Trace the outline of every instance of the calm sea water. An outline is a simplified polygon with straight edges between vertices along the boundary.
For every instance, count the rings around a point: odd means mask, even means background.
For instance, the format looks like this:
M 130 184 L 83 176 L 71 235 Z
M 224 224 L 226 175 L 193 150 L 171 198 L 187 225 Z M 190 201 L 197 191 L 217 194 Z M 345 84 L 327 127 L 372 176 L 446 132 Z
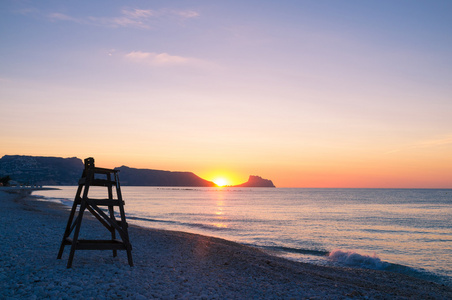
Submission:
M 331 264 L 364 268 L 381 269 L 408 274 L 452 286 L 452 190 L 408 189 L 317 189 L 287 188 L 180 188 L 155 187 L 121 187 L 128 221 L 141 226 L 190 232 L 219 237 L 259 247 L 278 255 L 294 260 L 326 265 Z M 40 191 L 33 194 L 44 196 L 46 200 L 58 201 L 71 206 L 77 187 L 58 187 L 62 190 Z M 90 189 L 90 197 L 106 197 L 104 189 Z

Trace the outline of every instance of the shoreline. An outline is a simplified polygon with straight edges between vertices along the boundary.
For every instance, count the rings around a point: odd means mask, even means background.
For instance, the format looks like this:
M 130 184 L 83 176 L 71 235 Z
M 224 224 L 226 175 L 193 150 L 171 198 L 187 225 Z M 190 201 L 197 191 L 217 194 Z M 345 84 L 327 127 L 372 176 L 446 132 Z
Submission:
M 56 259 L 70 209 L 58 203 L 48 202 L 18 194 L 8 194 L 0 190 L 0 236 L 2 240 L 0 251 L 0 298 L 20 299 L 25 298 L 43 299 L 48 297 L 67 299 L 73 298 L 146 299 L 152 298 L 199 299 L 247 299 L 251 298 L 270 299 L 345 299 L 349 298 L 362 299 L 443 299 L 452 298 L 452 288 L 400 274 L 383 271 L 321 266 L 297 262 L 270 255 L 259 249 L 218 238 L 182 232 L 151 229 L 130 225 L 129 233 L 133 249 L 134 267 L 128 267 L 125 251 L 118 251 L 118 257 L 113 258 L 110 251 L 76 251 L 72 269 L 66 269 L 69 250 L 67 246 L 61 260 Z M 84 217 L 81 234 L 103 235 L 108 233 L 95 219 Z
M 7 186 L 0 186 L 0 192 L 19 195 L 20 197 L 24 197 L 30 195 L 33 191 L 52 190 L 58 190 L 58 188 L 42 187 L 37 187 L 31 186 L 23 187 L 11 186 L 13 187 Z

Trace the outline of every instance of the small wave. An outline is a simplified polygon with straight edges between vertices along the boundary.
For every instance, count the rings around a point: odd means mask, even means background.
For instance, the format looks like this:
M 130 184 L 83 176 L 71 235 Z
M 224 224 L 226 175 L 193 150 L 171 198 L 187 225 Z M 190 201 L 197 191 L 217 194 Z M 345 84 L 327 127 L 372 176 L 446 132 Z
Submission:
M 220 223 L 216 224 L 191 223 L 187 222 L 183 222 L 168 220 L 157 219 L 138 217 L 129 215 L 126 219 L 132 220 L 149 222 L 156 223 L 162 223 L 181 226 L 189 227 L 194 228 L 199 228 L 213 231 L 226 230 L 232 230 L 225 225 Z
M 403 274 L 430 281 L 451 286 L 452 282 L 449 277 L 439 275 L 423 269 L 416 269 L 408 266 L 382 261 L 375 253 L 372 255 L 361 254 L 353 251 L 343 251 L 339 249 L 334 249 L 328 256 L 329 260 L 346 266 L 367 269 L 383 270 L 386 271 Z
M 336 250 L 331 251 L 328 256 L 331 261 L 340 263 L 349 266 L 372 269 L 381 270 L 388 268 L 390 264 L 381 260 L 375 253 L 372 255 L 359 254 L 359 253 L 352 251 L 343 251 L 339 249 L 334 249 Z
M 148 222 L 165 223 L 175 224 L 178 222 L 166 220 L 155 219 L 140 217 L 136 217 L 128 214 L 127 219 L 131 220 L 142 221 Z
M 51 197 L 39 195 L 32 195 L 30 196 L 40 201 L 45 201 L 57 203 L 63 204 L 63 205 L 71 207 L 73 203 L 73 201 L 72 199 L 57 197 Z
M 205 230 L 217 231 L 232 230 L 223 224 L 216 224 L 210 225 L 212 224 L 193 223 L 181 223 L 182 225 L 194 228 L 207 229 Z
M 62 198 L 58 200 L 60 200 L 60 201 L 63 205 L 71 207 L 72 206 L 74 201 L 72 199 Z
M 329 252 L 328 251 L 318 250 L 306 249 L 298 248 L 294 248 L 283 246 L 258 246 L 261 248 L 274 251 L 278 251 L 292 253 L 308 255 L 319 256 L 328 256 Z

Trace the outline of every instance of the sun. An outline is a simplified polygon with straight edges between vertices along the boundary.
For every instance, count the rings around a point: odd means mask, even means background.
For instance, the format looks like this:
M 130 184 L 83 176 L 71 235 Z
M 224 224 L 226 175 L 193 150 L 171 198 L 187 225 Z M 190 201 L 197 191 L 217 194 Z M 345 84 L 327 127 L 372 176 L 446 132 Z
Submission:
M 229 181 L 227 179 L 220 177 L 213 180 L 213 181 L 217 186 L 221 187 L 225 186 L 229 184 Z

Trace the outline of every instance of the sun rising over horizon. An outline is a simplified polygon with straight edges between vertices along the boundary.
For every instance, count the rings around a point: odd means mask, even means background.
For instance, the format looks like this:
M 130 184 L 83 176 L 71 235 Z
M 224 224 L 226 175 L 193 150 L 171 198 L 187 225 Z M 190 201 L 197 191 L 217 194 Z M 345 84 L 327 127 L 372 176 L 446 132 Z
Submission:
M 230 185 L 229 180 L 223 177 L 217 177 L 219 178 L 215 178 L 213 181 L 217 186 L 222 187 L 229 185 Z

